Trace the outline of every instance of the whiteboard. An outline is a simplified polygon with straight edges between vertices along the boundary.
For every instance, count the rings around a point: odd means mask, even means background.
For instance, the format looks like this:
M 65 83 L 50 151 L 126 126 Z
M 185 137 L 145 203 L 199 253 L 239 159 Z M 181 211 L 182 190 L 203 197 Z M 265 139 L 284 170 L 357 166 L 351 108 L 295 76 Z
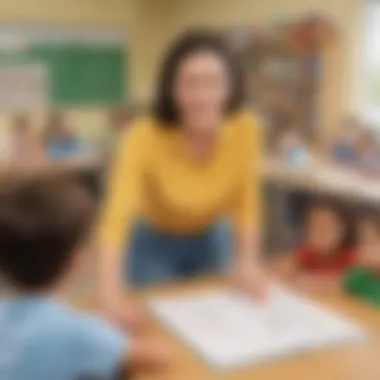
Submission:
M 213 291 L 190 294 L 181 297 L 155 298 L 148 301 L 148 306 L 151 311 L 190 346 L 211 366 L 220 370 L 225 370 L 250 364 L 254 364 L 305 351 L 352 342 L 366 338 L 364 330 L 345 317 L 337 315 L 324 308 L 281 287 L 273 285 L 270 290 L 270 297 L 266 304 L 256 303 L 241 295 L 235 293 L 222 291 Z

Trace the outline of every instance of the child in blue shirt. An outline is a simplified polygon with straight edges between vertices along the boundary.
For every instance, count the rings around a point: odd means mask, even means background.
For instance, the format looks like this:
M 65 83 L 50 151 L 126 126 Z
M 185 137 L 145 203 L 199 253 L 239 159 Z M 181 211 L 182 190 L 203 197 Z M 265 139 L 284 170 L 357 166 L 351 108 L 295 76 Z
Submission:
M 86 249 L 86 242 L 92 221 L 93 209 L 92 202 L 84 189 L 63 174 L 33 173 L 23 178 L 19 177 L 5 180 L 0 185 L 0 271 L 6 282 L 7 294 L 0 301 L 0 380 L 78 380 L 82 379 L 111 380 L 116 379 L 120 370 L 125 377 L 125 372 L 155 371 L 161 369 L 166 362 L 166 355 L 162 348 L 147 338 L 136 340 L 98 317 L 74 310 L 55 299 L 54 295 L 66 282 L 70 281 L 78 263 Z
M 86 152 L 86 148 L 80 138 L 71 132 L 67 126 L 63 114 L 59 112 L 54 112 L 49 118 L 45 131 L 45 148 L 47 156 L 52 159 L 62 159 L 82 155 Z
M 308 148 L 305 140 L 302 136 L 299 128 L 295 126 L 292 125 L 282 128 L 276 138 L 275 145 L 276 145 L 275 152 L 279 157 L 283 161 L 290 165 L 300 167 L 305 167 L 309 165 L 310 160 L 310 156 Z
M 358 140 L 357 148 L 359 156 L 358 163 L 358 168 L 357 168 L 360 172 L 362 174 L 369 177 L 378 177 L 380 174 L 380 164 L 379 166 L 380 157 L 379 148 L 375 133 L 368 129 L 363 131 L 362 132 L 360 137 Z

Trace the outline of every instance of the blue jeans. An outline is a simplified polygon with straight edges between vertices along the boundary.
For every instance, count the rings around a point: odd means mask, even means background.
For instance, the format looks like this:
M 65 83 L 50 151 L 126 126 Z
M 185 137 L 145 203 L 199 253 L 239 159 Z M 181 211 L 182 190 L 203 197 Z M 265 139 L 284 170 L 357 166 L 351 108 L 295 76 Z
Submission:
M 134 286 L 141 286 L 155 283 L 171 281 L 183 278 L 210 273 L 216 273 L 224 269 L 228 265 L 230 250 L 229 229 L 225 222 L 216 223 L 200 233 L 188 234 L 178 234 L 161 232 L 144 222 L 138 222 L 133 228 L 131 240 L 128 250 L 128 282 Z

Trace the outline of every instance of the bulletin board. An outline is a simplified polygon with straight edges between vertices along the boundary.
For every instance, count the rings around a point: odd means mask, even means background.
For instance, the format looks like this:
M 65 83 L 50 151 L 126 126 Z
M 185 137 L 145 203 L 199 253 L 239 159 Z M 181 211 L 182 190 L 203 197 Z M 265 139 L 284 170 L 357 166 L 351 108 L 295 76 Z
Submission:
M 7 93 L 13 101 L 2 99 L 0 90 L 0 107 L 21 108 L 28 107 L 28 102 L 35 106 L 36 100 L 26 93 L 36 94 L 41 103 L 57 106 L 78 105 L 93 105 L 119 103 L 128 98 L 126 75 L 128 64 L 128 50 L 124 35 L 121 31 L 88 29 L 74 30 L 34 28 L 0 28 L 0 71 L 24 72 L 24 81 L 18 80 L 19 74 L 2 76 L 6 82 L 2 87 L 7 89 Z M 27 77 L 26 83 L 31 84 L 27 87 L 24 82 Z

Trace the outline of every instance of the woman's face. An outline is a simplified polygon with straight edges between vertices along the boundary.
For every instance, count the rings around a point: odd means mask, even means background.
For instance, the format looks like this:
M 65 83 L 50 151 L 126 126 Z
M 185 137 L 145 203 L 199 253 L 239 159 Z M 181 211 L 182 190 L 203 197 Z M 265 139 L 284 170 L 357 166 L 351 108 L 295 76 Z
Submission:
M 223 117 L 231 91 L 231 79 L 224 61 L 219 56 L 212 52 L 208 51 L 200 51 L 190 55 L 183 60 L 178 68 L 174 83 L 174 98 L 179 111 L 180 120 L 182 124 L 193 132 L 200 133 L 212 133 L 216 131 Z
M 306 237 L 307 243 L 319 253 L 328 255 L 336 251 L 342 242 L 344 233 L 345 233 L 344 228 L 340 219 L 332 210 L 322 208 L 313 210 L 311 212 L 306 223 Z

